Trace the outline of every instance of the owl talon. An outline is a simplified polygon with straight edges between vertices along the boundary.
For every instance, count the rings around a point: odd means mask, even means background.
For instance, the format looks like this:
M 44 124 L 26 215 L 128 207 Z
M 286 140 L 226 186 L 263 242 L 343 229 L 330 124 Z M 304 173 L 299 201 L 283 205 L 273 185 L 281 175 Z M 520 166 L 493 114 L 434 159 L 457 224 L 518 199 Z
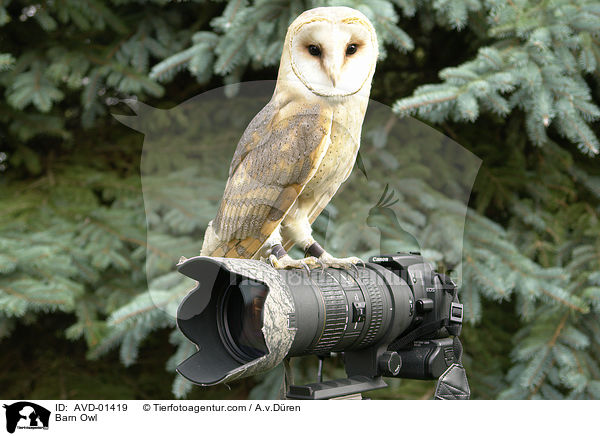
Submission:
M 302 260 L 300 260 L 300 262 L 305 270 L 306 270 L 309 275 L 310 275 L 311 271 L 308 265 Z
M 269 261 L 272 266 L 277 269 L 296 268 L 304 268 L 309 274 L 311 271 L 311 267 L 316 267 L 321 262 L 316 258 L 311 256 L 303 259 L 293 259 L 287 254 L 278 259 L 275 255 L 269 255 Z
M 332 256 L 328 253 L 324 252 L 319 258 L 326 266 L 336 268 L 347 269 L 354 268 L 358 274 L 360 272 L 356 266 L 357 263 L 362 263 L 364 266 L 364 262 L 360 258 L 356 257 L 340 258 L 336 258 Z
M 270 264 L 272 267 L 277 269 L 278 267 L 278 260 L 276 256 L 272 254 L 268 257 L 268 260 Z

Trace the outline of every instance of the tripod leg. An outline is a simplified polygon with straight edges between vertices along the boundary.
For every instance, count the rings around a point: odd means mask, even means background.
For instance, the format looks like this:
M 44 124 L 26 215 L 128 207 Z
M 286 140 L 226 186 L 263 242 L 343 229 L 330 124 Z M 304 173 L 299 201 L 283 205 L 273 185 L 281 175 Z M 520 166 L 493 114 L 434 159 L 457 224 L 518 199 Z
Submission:
M 288 357 L 283 360 L 283 365 L 284 371 L 282 383 L 279 396 L 279 400 L 283 400 L 287 399 L 287 393 L 290 386 L 294 384 L 293 370 L 291 366 L 291 358 Z
M 318 382 L 322 382 L 323 380 L 323 366 L 325 357 L 323 356 L 318 356 L 319 360 L 318 367 L 317 376 L 317 380 Z

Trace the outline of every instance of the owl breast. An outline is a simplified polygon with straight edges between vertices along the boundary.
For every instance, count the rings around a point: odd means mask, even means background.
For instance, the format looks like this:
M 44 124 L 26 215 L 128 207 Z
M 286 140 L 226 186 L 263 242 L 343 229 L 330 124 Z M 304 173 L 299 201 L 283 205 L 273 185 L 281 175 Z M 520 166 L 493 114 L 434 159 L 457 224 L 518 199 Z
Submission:
M 343 107 L 334 112 L 329 140 L 330 144 L 315 174 L 305 187 L 301 197 L 319 199 L 324 196 L 329 200 L 349 175 L 355 162 L 360 143 L 360 131 L 362 124 L 364 112 L 355 109 L 349 111 Z

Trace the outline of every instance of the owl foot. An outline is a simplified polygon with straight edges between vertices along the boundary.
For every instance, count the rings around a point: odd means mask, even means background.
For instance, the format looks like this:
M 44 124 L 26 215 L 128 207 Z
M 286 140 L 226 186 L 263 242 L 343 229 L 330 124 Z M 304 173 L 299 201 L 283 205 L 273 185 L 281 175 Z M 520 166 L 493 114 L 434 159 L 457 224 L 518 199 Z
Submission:
M 303 268 L 310 272 L 310 269 L 321 266 L 324 267 L 324 265 L 321 260 L 311 256 L 303 259 L 293 259 L 287 254 L 282 257 L 278 259 L 275 255 L 271 254 L 269 257 L 269 261 L 272 266 L 277 269 L 296 268 Z
M 364 268 L 365 264 L 363 260 L 357 257 L 340 258 L 336 258 L 331 255 L 325 251 L 320 255 L 319 260 L 327 267 L 348 269 L 352 268 L 357 269 L 355 264 L 361 264 Z

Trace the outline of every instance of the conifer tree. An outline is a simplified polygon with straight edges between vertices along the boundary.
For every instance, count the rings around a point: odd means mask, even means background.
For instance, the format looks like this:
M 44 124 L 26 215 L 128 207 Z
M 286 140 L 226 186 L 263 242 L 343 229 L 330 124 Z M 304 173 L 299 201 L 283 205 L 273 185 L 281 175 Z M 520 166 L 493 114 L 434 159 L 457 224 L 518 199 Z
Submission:
M 404 206 L 394 222 L 373 210 L 373 220 L 390 249 L 411 245 L 396 229 L 427 235 L 427 247 L 435 246 L 437 263 L 449 268 L 463 261 L 461 295 L 469 322 L 464 329 L 466 362 L 475 398 L 600 398 L 600 167 L 598 163 L 598 98 L 600 2 L 588 0 L 424 0 L 326 1 L 273 0 L 173 3 L 158 0 L 141 5 L 133 0 L 77 0 L 30 2 L 10 0 L 0 3 L 0 177 L 0 338 L 18 334 L 14 329 L 60 313 L 72 314 L 73 323 L 62 335 L 86 342 L 90 358 L 103 358 L 108 349 L 118 348 L 123 365 L 134 363 L 145 340 L 158 329 L 169 329 L 176 352 L 164 360 L 170 371 L 195 349 L 177 332 L 172 314 L 190 286 L 172 268 L 181 254 L 198 252 L 205 224 L 214 216 L 231 155 L 216 157 L 197 169 L 169 168 L 164 161 L 146 162 L 156 173 L 143 190 L 162 200 L 144 204 L 139 168 L 141 136 L 118 124 L 109 113 L 130 111 L 120 101 L 133 98 L 158 107 L 173 106 L 201 91 L 251 78 L 274 79 L 286 29 L 298 14 L 311 7 L 342 4 L 357 8 L 373 21 L 383 53 L 375 77 L 373 96 L 391 105 L 399 117 L 416 116 L 456 140 L 483 160 L 468 210 L 462 257 L 456 250 L 458 242 L 444 237 L 446 227 L 456 214 L 456 205 L 427 183 L 404 184 L 393 192 Z M 314 228 L 340 254 L 368 256 L 381 244 L 369 234 L 347 231 L 362 224 L 350 218 L 357 204 L 374 205 L 386 185 L 374 179 L 353 192 L 342 191 Z M 402 157 L 402 148 L 382 141 L 381 128 L 366 125 L 361 153 L 366 166 L 382 166 L 401 175 L 418 170 Z M 189 119 L 159 110 L 152 118 L 156 129 L 179 129 L 182 141 L 172 144 L 172 162 L 185 161 L 184 145 L 196 141 Z M 233 147 L 245 125 L 241 124 L 195 144 L 208 152 L 224 142 Z M 397 381 L 385 396 L 421 397 L 428 386 Z M 255 379 L 254 397 L 271 396 L 276 373 Z M 225 105 L 212 110 L 215 121 L 224 117 L 242 120 L 250 114 Z M 179 397 L 189 394 L 191 386 L 175 376 L 172 393 Z M 297 369 L 302 376 L 310 372 L 310 363 L 302 362 Z M 195 196 L 200 183 L 206 196 Z

